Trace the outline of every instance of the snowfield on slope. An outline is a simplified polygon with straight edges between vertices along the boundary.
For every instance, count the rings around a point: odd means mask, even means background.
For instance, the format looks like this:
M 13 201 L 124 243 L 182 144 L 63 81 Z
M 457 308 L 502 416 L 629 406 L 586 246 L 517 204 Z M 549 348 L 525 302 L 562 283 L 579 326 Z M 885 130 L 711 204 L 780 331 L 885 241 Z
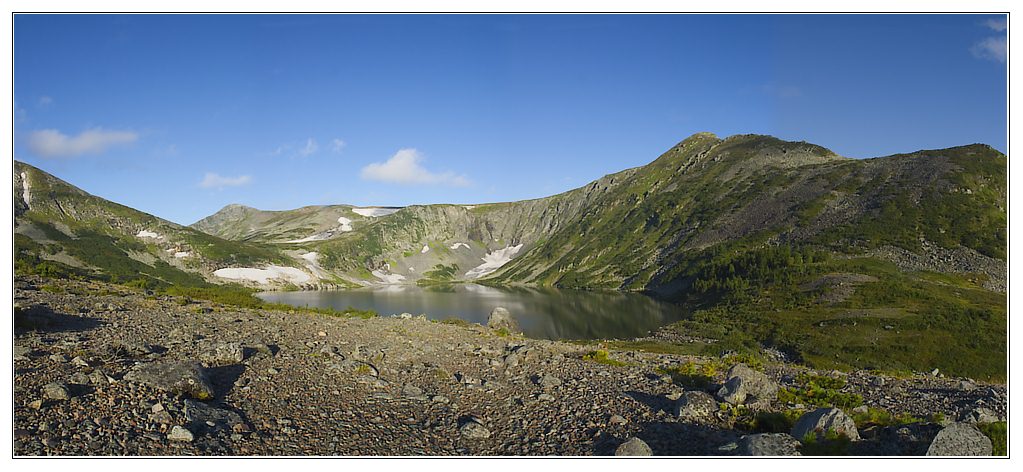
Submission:
M 31 185 L 28 179 L 26 172 L 21 172 L 21 177 L 23 185 L 23 199 L 26 205 L 30 205 L 31 197 L 30 191 Z
M 345 217 L 339 217 L 337 221 L 340 225 L 336 228 L 299 239 L 286 241 L 288 243 L 299 243 L 329 239 L 334 236 L 338 232 L 349 232 L 353 231 L 353 227 L 351 226 L 352 220 Z
M 136 237 L 142 238 L 163 239 L 163 237 L 157 233 L 143 229 L 137 233 Z
M 451 250 L 456 250 L 460 247 L 465 247 L 466 249 L 470 249 L 470 247 L 467 243 L 457 242 L 451 246 L 450 247 Z
M 516 246 L 510 246 L 489 253 L 482 258 L 484 263 L 468 271 L 465 275 L 468 278 L 479 278 L 489 274 L 495 271 L 510 261 L 522 248 L 524 244 L 520 244 Z
M 293 283 L 303 283 L 308 282 L 312 279 L 309 275 L 297 268 L 271 265 L 264 269 L 248 268 L 225 268 L 214 271 L 214 275 L 218 277 L 235 280 L 245 280 L 257 282 L 261 284 L 267 284 L 272 280 L 282 280 Z
M 352 208 L 352 211 L 357 214 L 367 217 L 380 217 L 389 215 L 394 213 L 400 210 L 399 208 L 391 208 L 369 207 L 363 208 Z
M 405 276 L 398 274 L 389 274 L 382 271 L 378 269 L 371 272 L 372 275 L 378 278 L 384 282 L 388 284 L 400 284 L 404 279 L 405 281 Z

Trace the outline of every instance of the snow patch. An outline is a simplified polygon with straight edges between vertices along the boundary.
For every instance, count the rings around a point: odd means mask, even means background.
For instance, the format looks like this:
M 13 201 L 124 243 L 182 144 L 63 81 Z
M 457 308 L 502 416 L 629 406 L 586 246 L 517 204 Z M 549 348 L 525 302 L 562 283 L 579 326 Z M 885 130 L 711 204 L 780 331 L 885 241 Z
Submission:
M 31 186 L 26 172 L 21 172 L 21 177 L 23 185 L 23 199 L 27 206 L 30 204 L 31 198 L 30 190 Z
M 365 207 L 367 208 L 352 208 L 352 211 L 357 214 L 367 217 L 380 217 L 392 214 L 396 212 L 401 209 L 395 208 Z
M 376 277 L 388 284 L 398 284 L 406 278 L 403 275 L 397 274 L 389 274 L 379 270 L 375 270 L 370 273 Z
M 470 210 L 476 208 L 476 205 L 463 205 L 463 208 Z
M 415 268 L 413 267 L 409 267 L 408 270 L 408 272 L 413 273 L 415 272 Z
M 345 217 L 339 217 L 337 222 L 341 224 L 338 229 L 343 232 L 349 232 L 353 231 L 351 224 L 353 221 Z
M 311 263 L 316 264 L 319 254 L 316 252 L 309 252 L 304 254 L 300 255 L 301 258 Z
M 163 239 L 163 237 L 157 233 L 151 231 L 145 230 L 140 230 L 136 236 L 142 238 Z
M 427 246 L 429 245 L 424 245 L 421 251 L 421 254 L 426 254 L 431 249 Z
M 470 270 L 466 274 L 466 278 L 478 278 L 489 274 L 495 271 L 510 261 L 522 248 L 524 244 L 520 244 L 516 246 L 510 246 L 489 253 L 482 258 L 484 263 Z
M 281 280 L 293 283 L 303 283 L 308 282 L 312 279 L 309 275 L 297 268 L 271 265 L 264 269 L 248 268 L 225 268 L 214 271 L 215 276 L 228 279 L 253 281 L 263 284 L 267 284 L 272 280 Z
M 183 258 L 190 257 L 192 253 L 185 251 L 179 251 L 174 253 L 174 257 L 177 258 Z
M 337 221 L 341 225 L 336 228 L 332 229 L 303 238 L 294 240 L 286 241 L 288 243 L 299 243 L 329 239 L 339 232 L 349 232 L 353 231 L 353 227 L 351 226 L 352 220 L 345 217 L 339 217 Z
M 451 250 L 456 250 L 460 247 L 465 247 L 466 249 L 470 249 L 470 247 L 467 243 L 457 242 L 451 246 L 450 247 Z

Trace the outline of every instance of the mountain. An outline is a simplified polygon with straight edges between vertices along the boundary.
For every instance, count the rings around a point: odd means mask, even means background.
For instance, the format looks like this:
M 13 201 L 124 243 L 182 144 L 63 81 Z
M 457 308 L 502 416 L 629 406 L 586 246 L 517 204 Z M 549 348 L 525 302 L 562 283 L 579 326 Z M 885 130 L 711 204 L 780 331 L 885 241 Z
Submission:
M 13 170 L 15 262 L 17 271 L 57 275 L 87 277 L 119 282 L 129 282 L 143 287 L 176 285 L 201 286 L 211 281 L 225 281 L 212 274 L 219 269 L 238 265 L 251 266 L 287 264 L 293 261 L 275 246 L 235 242 L 206 234 L 92 195 L 30 165 L 15 161 Z
M 487 284 L 643 291 L 678 304 L 685 319 L 659 331 L 643 347 L 712 354 L 772 348 L 817 367 L 932 370 L 988 379 L 1005 378 L 1007 343 L 1007 157 L 981 144 L 866 159 L 848 159 L 820 146 L 754 134 L 721 138 L 702 132 L 685 139 L 647 165 L 611 174 L 582 187 L 550 197 L 516 202 L 463 205 L 444 204 L 386 208 L 331 205 L 270 212 L 233 204 L 187 228 L 88 194 L 33 167 L 16 162 L 14 172 L 16 271 L 48 275 L 76 275 L 155 286 L 236 282 L 259 288 L 451 283 L 466 280 Z

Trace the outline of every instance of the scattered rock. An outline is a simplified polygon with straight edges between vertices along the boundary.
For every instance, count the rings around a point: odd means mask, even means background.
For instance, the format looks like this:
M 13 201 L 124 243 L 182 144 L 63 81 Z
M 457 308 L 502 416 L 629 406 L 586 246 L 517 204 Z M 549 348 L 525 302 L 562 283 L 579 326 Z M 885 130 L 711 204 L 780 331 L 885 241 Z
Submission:
M 544 375 L 536 380 L 536 384 L 546 389 L 549 389 L 561 386 L 563 382 L 560 378 L 550 375 Z
M 931 456 L 990 456 L 993 452 L 993 447 L 991 441 L 976 426 L 965 423 L 953 423 L 940 431 L 934 439 L 927 451 L 926 455 Z
M 734 453 L 744 456 L 800 456 L 799 448 L 800 442 L 791 435 L 783 433 L 766 433 L 742 436 Z
M 990 409 L 985 407 L 977 407 L 962 414 L 959 419 L 960 422 L 980 424 L 998 422 L 1004 420 L 997 413 Z
M 855 422 L 841 410 L 836 408 L 821 408 L 805 414 L 799 418 L 792 430 L 792 436 L 801 440 L 810 434 L 814 434 L 817 439 L 823 439 L 826 433 L 831 431 L 855 441 L 860 439 Z
M 614 414 L 616 415 L 612 415 L 609 419 L 609 423 L 615 425 L 624 425 L 628 423 L 628 420 L 620 415 Z
M 642 440 L 636 437 L 634 437 L 618 446 L 615 452 L 615 456 L 652 456 L 653 454 L 651 448 Z
M 140 383 L 175 394 L 183 394 L 199 400 L 213 399 L 214 391 L 202 366 L 195 362 L 170 361 L 142 364 L 126 374 L 123 379 Z

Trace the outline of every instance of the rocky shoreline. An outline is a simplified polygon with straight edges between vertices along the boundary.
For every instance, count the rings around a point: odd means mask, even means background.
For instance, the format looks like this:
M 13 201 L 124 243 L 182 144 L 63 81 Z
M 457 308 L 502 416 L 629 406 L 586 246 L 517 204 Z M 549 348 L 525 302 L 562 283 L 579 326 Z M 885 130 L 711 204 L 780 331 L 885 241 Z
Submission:
M 975 422 L 1005 421 L 1007 406 L 1006 386 L 926 374 L 896 378 L 869 372 L 813 372 L 795 364 L 768 363 L 759 369 L 727 364 L 729 360 L 612 350 L 607 358 L 593 355 L 596 346 L 528 339 L 478 325 L 460 326 L 411 317 L 341 318 L 316 314 L 248 309 L 143 293 L 108 284 L 18 277 L 15 281 L 14 388 L 14 455 L 58 455 L 389 455 L 585 455 L 648 454 L 670 456 L 809 453 L 806 438 L 785 434 L 759 434 L 736 423 L 747 411 L 800 412 L 796 427 L 817 418 L 808 431 L 854 433 L 858 438 L 841 451 L 854 455 L 990 454 L 991 442 L 977 439 Z M 839 379 L 837 392 L 862 398 L 861 412 L 878 409 L 927 419 L 907 423 L 864 427 L 850 426 L 852 411 L 826 411 L 780 398 L 777 391 L 795 387 L 808 375 Z M 678 378 L 679 366 L 700 366 L 707 362 L 723 367 L 706 375 L 706 384 L 695 388 Z

